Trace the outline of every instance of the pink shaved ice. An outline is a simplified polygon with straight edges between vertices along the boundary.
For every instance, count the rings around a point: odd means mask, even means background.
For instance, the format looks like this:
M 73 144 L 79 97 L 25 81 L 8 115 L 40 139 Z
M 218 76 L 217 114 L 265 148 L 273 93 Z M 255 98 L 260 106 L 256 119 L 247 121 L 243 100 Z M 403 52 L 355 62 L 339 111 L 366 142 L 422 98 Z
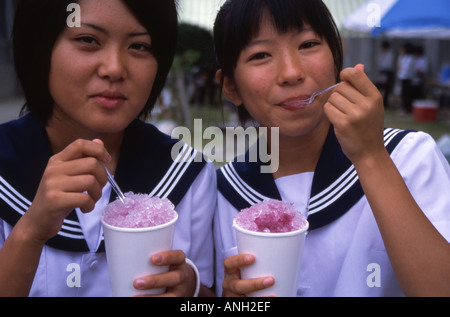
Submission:
M 307 221 L 305 217 L 297 211 L 293 204 L 290 204 L 282 201 L 274 200 L 265 200 L 246 209 L 244 209 L 235 216 L 234 220 L 236 225 L 245 230 L 268 233 L 282 233 L 294 231 L 305 228 L 307 225 Z
M 145 194 L 136 194 L 129 192 L 125 194 L 124 204 L 118 199 L 107 205 L 103 218 L 104 222 L 116 227 L 129 228 L 146 228 L 161 225 L 169 222 L 176 217 L 176 212 L 174 209 L 174 205 L 166 198 L 162 199 L 158 197 L 151 197 Z

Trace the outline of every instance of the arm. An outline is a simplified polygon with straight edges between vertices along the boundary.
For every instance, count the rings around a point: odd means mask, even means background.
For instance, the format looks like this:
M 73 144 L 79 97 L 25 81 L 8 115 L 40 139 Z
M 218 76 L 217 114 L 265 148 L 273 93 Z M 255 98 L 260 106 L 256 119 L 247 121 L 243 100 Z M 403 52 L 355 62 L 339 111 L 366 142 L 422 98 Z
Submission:
M 74 142 L 61 152 L 50 159 L 33 202 L 28 210 L 15 226 L 0 250 L 0 296 L 27 296 L 30 290 L 39 261 L 42 249 L 46 241 L 58 233 L 67 214 L 76 207 L 80 207 L 81 211 L 87 212 L 93 209 L 95 202 L 101 195 L 102 188 L 106 182 L 107 177 L 103 167 L 98 160 L 109 162 L 109 155 L 101 143 L 80 140 Z
M 395 165 L 387 154 L 381 152 L 379 156 L 374 156 L 358 163 L 357 169 L 363 187 L 374 214 L 391 262 L 397 277 L 406 295 L 417 296 L 450 296 L 450 245 L 440 234 L 424 214 L 409 191 Z
M 336 134 L 344 152 L 354 165 L 358 173 L 362 186 L 375 217 L 393 268 L 403 290 L 406 295 L 415 296 L 435 295 L 450 296 L 450 245 L 435 228 L 424 214 L 414 199 L 383 144 L 383 134 L 384 115 L 381 96 L 378 91 L 363 72 L 361 65 L 356 68 L 343 70 L 340 77 L 346 82 L 335 90 L 324 109 L 326 114 L 335 127 Z

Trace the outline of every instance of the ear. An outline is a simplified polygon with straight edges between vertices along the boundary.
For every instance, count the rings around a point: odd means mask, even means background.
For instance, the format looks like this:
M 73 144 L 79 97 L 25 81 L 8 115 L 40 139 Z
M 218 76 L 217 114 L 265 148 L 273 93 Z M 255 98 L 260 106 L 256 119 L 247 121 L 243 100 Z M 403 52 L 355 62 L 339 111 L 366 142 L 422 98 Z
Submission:
M 216 73 L 216 79 L 218 83 L 222 85 L 222 90 L 226 97 L 236 106 L 241 106 L 243 103 L 237 90 L 235 85 L 234 80 L 226 76 L 223 76 L 222 70 L 220 68 Z

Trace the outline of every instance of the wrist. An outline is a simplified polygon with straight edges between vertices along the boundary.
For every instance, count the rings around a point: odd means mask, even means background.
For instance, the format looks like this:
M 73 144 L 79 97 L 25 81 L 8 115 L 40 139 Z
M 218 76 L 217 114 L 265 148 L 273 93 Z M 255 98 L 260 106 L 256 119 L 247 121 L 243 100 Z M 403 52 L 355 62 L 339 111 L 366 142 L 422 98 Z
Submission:
M 357 159 L 354 159 L 352 162 L 358 172 L 358 173 L 366 171 L 372 171 L 377 168 L 381 165 L 382 166 L 385 164 L 386 160 L 391 160 L 389 154 L 385 148 L 384 147 L 378 151 L 375 151 L 371 152 L 366 155 L 362 156 Z
M 14 227 L 14 231 L 16 232 L 16 236 L 22 241 L 27 244 L 36 246 L 41 247 L 46 244 L 47 239 L 42 239 L 34 228 L 34 224 L 33 220 L 26 212 L 19 220 Z

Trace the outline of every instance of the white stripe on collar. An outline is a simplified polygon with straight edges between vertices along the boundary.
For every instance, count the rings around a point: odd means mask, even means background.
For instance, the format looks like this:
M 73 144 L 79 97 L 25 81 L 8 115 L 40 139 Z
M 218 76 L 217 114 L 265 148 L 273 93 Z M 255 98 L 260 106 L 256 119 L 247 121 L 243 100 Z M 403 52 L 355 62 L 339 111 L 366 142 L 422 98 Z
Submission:
M 13 208 L 22 215 L 27 211 L 31 204 L 31 202 L 23 196 L 10 185 L 4 178 L 0 176 L 0 193 L 2 199 L 6 202 Z M 2 195 L 3 192 L 6 196 Z
M 31 205 L 31 202 L 11 186 L 4 178 L 0 176 L 0 198 L 13 209 L 21 215 L 24 215 Z M 60 231 L 58 235 L 79 239 L 84 239 L 80 223 L 69 219 L 64 219 L 64 221 Z
M 237 173 L 234 168 L 233 163 L 229 163 L 222 167 L 221 170 L 224 176 L 228 181 L 242 197 L 244 199 L 250 204 L 252 205 L 259 202 L 270 199 L 270 198 L 263 195 L 259 193 L 246 183 Z
M 313 197 L 311 197 L 309 206 L 308 215 L 316 213 L 322 210 L 328 206 L 339 198 L 352 186 L 357 182 L 359 178 L 357 174 L 354 166 L 352 165 L 345 173 L 329 186 L 321 192 L 317 194 Z M 402 132 L 402 130 L 389 128 L 384 130 L 384 145 L 387 146 L 393 139 L 398 133 Z
M 171 192 L 185 172 L 196 156 L 198 151 L 186 144 L 185 144 L 180 152 L 164 176 L 153 190 L 148 196 L 155 197 L 166 198 Z

